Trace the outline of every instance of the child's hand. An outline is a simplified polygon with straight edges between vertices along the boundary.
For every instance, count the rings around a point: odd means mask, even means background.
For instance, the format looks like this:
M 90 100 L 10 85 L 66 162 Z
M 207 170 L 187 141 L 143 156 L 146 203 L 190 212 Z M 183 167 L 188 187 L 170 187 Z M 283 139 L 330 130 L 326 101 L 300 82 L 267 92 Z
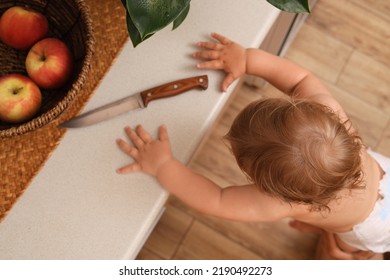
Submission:
M 122 151 L 134 159 L 135 162 L 117 169 L 117 173 L 124 174 L 137 171 L 141 171 L 149 174 L 153 176 L 157 176 L 159 169 L 166 163 L 173 159 L 167 130 L 165 126 L 160 126 L 159 131 L 159 139 L 154 139 L 142 126 L 138 125 L 134 131 L 129 127 L 125 127 L 125 131 L 128 137 L 134 145 L 130 145 L 122 139 L 117 139 L 117 144 Z
M 221 69 L 226 72 L 226 76 L 223 81 L 221 86 L 223 91 L 225 92 L 231 83 L 236 79 L 245 74 L 246 70 L 246 49 L 224 37 L 221 35 L 212 32 L 211 36 L 219 42 L 199 42 L 196 46 L 206 49 L 199 52 L 193 53 L 193 57 L 198 58 L 206 59 L 207 61 L 196 64 L 198 68 L 207 69 Z

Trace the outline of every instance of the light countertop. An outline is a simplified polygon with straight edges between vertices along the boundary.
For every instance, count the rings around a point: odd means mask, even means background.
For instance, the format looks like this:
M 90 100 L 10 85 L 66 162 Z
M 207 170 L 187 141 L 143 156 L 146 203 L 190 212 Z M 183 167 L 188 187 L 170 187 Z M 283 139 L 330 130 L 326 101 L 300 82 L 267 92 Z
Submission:
M 209 76 L 209 87 L 206 91 L 194 90 L 172 98 L 152 102 L 146 109 L 129 112 L 114 119 L 85 128 L 68 130 L 63 139 L 37 175 L 0 225 L 0 259 L 131 259 L 135 258 L 162 211 L 168 195 L 159 185 L 155 179 L 145 174 L 118 175 L 114 170 L 130 161 L 116 146 L 115 138 L 124 137 L 123 126 L 141 124 L 155 136 L 159 125 L 165 123 L 168 127 L 173 151 L 178 160 L 187 163 L 225 103 L 234 86 L 225 94 L 220 93 L 220 84 L 224 73 L 217 71 L 202 71 L 195 68 L 196 62 L 190 55 L 196 50 L 195 42 L 208 39 L 210 32 L 218 32 L 247 47 L 258 47 L 280 12 L 264 0 L 248 0 L 243 2 L 235 0 L 197 0 L 191 2 L 191 9 L 186 21 L 176 30 L 171 32 L 169 26 L 135 48 L 128 41 L 84 110 L 89 110 L 126 96 L 174 80 L 204 74 Z

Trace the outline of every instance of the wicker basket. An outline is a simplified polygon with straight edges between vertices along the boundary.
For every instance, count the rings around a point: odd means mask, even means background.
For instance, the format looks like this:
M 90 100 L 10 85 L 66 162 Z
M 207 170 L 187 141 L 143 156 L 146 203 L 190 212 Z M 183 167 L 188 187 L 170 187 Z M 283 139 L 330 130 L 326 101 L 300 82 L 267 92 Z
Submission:
M 64 41 L 70 49 L 74 58 L 74 68 L 72 76 L 64 86 L 55 90 L 41 90 L 42 94 L 42 102 L 41 109 L 33 119 L 24 123 L 18 124 L 10 124 L 0 121 L 0 138 L 7 138 L 33 131 L 49 123 L 58 117 L 68 106 L 77 95 L 84 83 L 88 73 L 92 56 L 94 43 L 92 25 L 86 6 L 82 0 L 40 0 L 10 1 L 2 0 L 0 3 L 0 16 L 9 8 L 16 5 L 25 6 L 43 13 L 47 17 L 49 24 L 49 33 L 46 37 L 55 37 Z M 13 73 L 17 73 L 27 75 L 24 65 L 28 51 L 21 51 L 11 48 L 0 42 L 0 76 Z

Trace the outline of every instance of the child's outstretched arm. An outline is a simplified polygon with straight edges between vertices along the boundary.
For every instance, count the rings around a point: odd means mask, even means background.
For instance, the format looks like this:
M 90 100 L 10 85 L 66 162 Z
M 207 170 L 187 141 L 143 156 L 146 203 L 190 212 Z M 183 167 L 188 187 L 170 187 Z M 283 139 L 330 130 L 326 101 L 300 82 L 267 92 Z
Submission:
M 222 83 L 222 90 L 226 91 L 229 85 L 236 79 L 245 74 L 261 77 L 286 94 L 298 99 L 308 99 L 328 106 L 334 110 L 343 122 L 349 119 L 338 102 L 332 96 L 323 83 L 313 74 L 304 68 L 290 61 L 268 53 L 259 49 L 250 48 L 246 49 L 225 37 L 215 33 L 210 34 L 216 40 L 208 42 L 200 42 L 196 45 L 203 50 L 193 53 L 193 57 L 204 59 L 205 61 L 198 63 L 197 67 L 203 69 L 218 69 L 226 71 L 226 76 Z
M 126 154 L 133 158 L 134 162 L 118 169 L 116 173 L 123 174 L 139 171 L 155 176 L 161 185 L 168 191 L 190 206 L 199 211 L 204 213 L 229 219 L 244 221 L 268 221 L 275 220 L 289 215 L 290 206 L 285 206 L 281 212 L 280 202 L 261 194 L 253 185 L 243 186 L 236 186 L 223 189 L 208 179 L 194 172 L 178 161 L 172 155 L 167 129 L 163 125 L 159 129 L 159 135 L 158 139 L 154 139 L 141 125 L 134 130 L 126 126 L 125 131 L 132 144 L 128 144 L 125 140 L 119 139 L 117 141 L 119 148 Z
M 226 91 L 227 87 L 236 79 L 245 74 L 257 76 L 263 78 L 286 94 L 291 95 L 298 96 L 302 98 L 317 94 L 328 94 L 327 90 L 320 80 L 318 79 L 308 71 L 294 63 L 259 49 L 250 48 L 246 49 L 225 37 L 215 33 L 210 34 L 216 40 L 207 42 L 200 42 L 196 45 L 204 50 L 194 53 L 192 57 L 204 59 L 206 60 L 197 64 L 197 68 L 208 69 L 220 69 L 226 71 L 226 76 L 222 84 L 222 90 Z

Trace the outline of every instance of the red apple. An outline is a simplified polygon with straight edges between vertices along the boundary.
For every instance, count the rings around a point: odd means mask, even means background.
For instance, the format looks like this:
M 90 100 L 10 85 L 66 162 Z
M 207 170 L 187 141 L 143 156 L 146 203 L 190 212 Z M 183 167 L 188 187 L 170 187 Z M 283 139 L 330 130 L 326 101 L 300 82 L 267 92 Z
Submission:
M 36 84 L 32 80 L 25 76 L 18 74 L 10 74 L 0 78 L 0 120 L 11 123 L 19 123 L 30 119 L 37 113 L 40 108 L 42 99 L 40 90 Z
M 14 48 L 21 50 L 27 50 L 34 44 L 38 41 L 45 37 L 48 32 L 48 21 L 44 15 L 36 11 L 22 7 L 18 6 L 14 6 L 5 11 L 1 18 L 0 25 L 0 37 L 3 42 L 8 45 Z
M 73 60 L 71 52 L 64 42 L 55 38 L 48 38 L 40 41 L 33 46 L 26 57 L 26 70 L 31 79 L 40 87 L 46 89 L 54 89 L 63 86 L 69 78 L 72 72 L 73 66 Z

